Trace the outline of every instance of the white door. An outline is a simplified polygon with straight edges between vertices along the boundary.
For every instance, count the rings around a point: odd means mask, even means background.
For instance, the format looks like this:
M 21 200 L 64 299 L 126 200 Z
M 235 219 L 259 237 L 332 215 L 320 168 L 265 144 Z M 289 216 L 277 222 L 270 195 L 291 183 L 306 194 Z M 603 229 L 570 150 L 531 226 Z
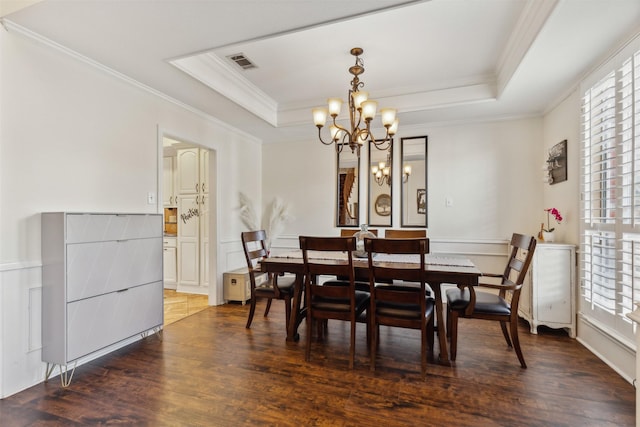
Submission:
M 200 234 L 200 216 L 199 195 L 180 195 L 178 198 L 178 240 L 178 283 L 181 287 L 185 285 L 194 286 L 199 286 L 199 268 L 200 250 L 199 246 Z

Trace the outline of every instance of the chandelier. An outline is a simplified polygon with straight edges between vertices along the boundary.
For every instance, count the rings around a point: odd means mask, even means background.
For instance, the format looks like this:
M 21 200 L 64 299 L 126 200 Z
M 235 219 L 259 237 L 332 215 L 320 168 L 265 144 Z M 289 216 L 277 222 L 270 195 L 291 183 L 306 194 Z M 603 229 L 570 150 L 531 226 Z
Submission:
M 380 186 L 386 184 L 390 186 L 392 181 L 391 170 L 391 161 L 390 154 L 388 152 L 386 162 L 384 161 L 379 162 L 377 166 L 375 165 L 371 167 L 371 172 L 373 176 L 373 180 Z M 410 165 L 405 165 L 403 169 L 402 176 L 402 182 L 406 183 L 411 175 L 412 169 Z
M 391 187 L 391 167 L 390 156 L 388 153 L 386 162 L 379 162 L 377 166 L 372 166 L 371 169 L 373 176 L 374 181 L 380 186 L 384 185 L 385 183 Z
M 359 80 L 359 75 L 364 72 L 363 61 L 359 56 L 363 53 L 363 48 L 351 48 L 350 54 L 356 57 L 355 64 L 349 68 L 349 73 L 353 75 L 348 95 L 349 120 L 350 124 L 348 128 L 338 125 L 336 119 L 340 113 L 343 100 L 339 98 L 328 98 L 328 108 L 319 107 L 312 110 L 314 122 L 318 129 L 318 135 L 321 142 L 326 145 L 335 144 L 336 149 L 339 153 L 347 144 L 352 152 L 356 152 L 360 157 L 360 148 L 366 141 L 370 141 L 377 148 L 381 150 L 390 149 L 393 136 L 397 133 L 398 123 L 396 116 L 396 109 L 386 108 L 380 110 L 383 127 L 387 130 L 383 140 L 377 140 L 370 129 L 371 121 L 375 117 L 378 102 L 368 99 L 368 93 L 360 90 L 365 84 Z M 327 115 L 331 115 L 332 121 L 330 128 L 330 141 L 323 140 L 321 130 L 327 119 Z

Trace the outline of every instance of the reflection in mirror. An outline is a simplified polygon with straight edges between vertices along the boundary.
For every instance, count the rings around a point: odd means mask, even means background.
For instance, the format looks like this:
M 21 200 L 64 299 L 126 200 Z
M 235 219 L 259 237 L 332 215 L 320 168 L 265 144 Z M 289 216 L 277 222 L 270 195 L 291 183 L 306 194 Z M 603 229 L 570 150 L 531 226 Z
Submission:
M 369 206 L 369 217 L 368 221 L 369 225 L 382 226 L 392 226 L 392 173 L 391 169 L 392 165 L 393 140 L 391 140 L 388 150 L 380 150 L 371 142 L 369 142 L 369 175 L 369 196 L 368 200 Z
M 413 137 L 401 138 L 401 158 L 402 174 L 401 207 L 401 227 L 427 227 L 427 189 L 427 136 L 420 137 Z
M 341 227 L 359 225 L 359 184 L 358 173 L 360 164 L 358 155 L 349 148 L 347 144 L 343 144 L 337 152 L 337 195 L 336 204 L 337 208 L 336 217 L 336 226 Z

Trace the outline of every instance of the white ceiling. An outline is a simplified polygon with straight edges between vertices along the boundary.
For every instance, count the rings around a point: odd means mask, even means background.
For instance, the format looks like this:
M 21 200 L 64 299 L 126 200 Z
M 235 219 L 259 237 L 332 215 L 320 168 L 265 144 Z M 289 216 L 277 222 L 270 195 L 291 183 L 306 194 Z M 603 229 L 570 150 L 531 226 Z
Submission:
M 379 100 L 379 107 L 398 107 L 401 128 L 408 129 L 422 124 L 501 117 L 540 115 L 564 98 L 586 72 L 602 61 L 608 51 L 640 30 L 640 0 L 433 0 L 429 1 L 373 0 L 98 0 L 80 2 L 73 0 L 44 0 L 4 16 L 8 31 L 33 32 L 268 142 L 315 138 L 317 130 L 312 124 L 310 108 L 325 104 L 327 97 L 346 97 L 351 77 L 347 70 L 355 62 L 349 52 L 352 47 L 362 47 L 365 72 L 361 77 L 371 98 Z M 243 71 L 225 57 L 240 52 L 257 65 L 257 69 Z

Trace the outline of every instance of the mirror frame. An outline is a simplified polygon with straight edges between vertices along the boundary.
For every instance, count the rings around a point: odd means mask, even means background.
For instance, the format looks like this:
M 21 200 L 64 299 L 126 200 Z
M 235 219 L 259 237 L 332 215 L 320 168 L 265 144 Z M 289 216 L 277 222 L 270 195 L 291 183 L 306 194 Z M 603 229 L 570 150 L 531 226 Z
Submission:
M 368 152 L 367 174 L 368 178 L 368 226 L 391 227 L 393 223 L 393 177 L 394 172 L 393 159 L 393 151 L 394 141 L 392 137 L 388 150 L 379 150 L 372 141 L 369 141 Z M 373 151 L 381 153 L 385 156 L 389 155 L 389 164 L 391 167 L 391 173 L 389 177 L 391 181 L 388 185 L 389 190 L 388 194 L 381 191 L 374 192 L 373 190 L 381 187 L 374 179 L 371 169 L 372 165 L 372 155 Z M 389 211 L 388 215 L 381 215 L 375 212 L 377 204 L 382 202 L 386 206 L 388 202 Z M 378 219 L 380 218 L 388 218 L 388 224 Z
M 401 227 L 406 228 L 428 228 L 428 160 L 428 136 L 418 136 L 416 137 L 409 137 L 401 138 L 400 143 L 400 161 L 398 177 L 398 182 L 401 183 L 400 197 L 401 207 L 400 213 L 401 221 Z M 413 153 L 410 153 L 405 146 L 411 141 L 424 140 L 424 176 L 417 176 L 412 172 L 409 179 L 410 181 L 406 183 L 402 181 L 402 177 L 405 163 Z M 418 224 L 417 221 L 410 221 L 409 216 L 410 212 L 409 205 L 412 201 L 416 201 L 411 207 L 420 209 L 418 205 L 420 196 L 419 191 L 424 187 L 424 224 Z M 409 182 L 418 182 L 417 186 L 413 186 L 410 188 L 415 189 L 416 193 L 413 199 L 411 194 L 409 194 Z M 423 213 L 417 213 L 412 217 L 417 219 Z M 421 189 L 420 182 L 424 183 Z
M 352 153 L 348 145 L 347 144 L 336 145 L 336 194 L 335 199 L 336 205 L 336 214 L 335 221 L 336 227 L 358 227 L 360 223 L 360 197 L 361 193 L 360 176 L 360 156 L 356 153 Z M 340 169 L 340 161 L 341 155 L 346 156 L 346 155 L 353 156 L 353 158 L 356 162 L 354 179 L 356 182 L 356 187 L 357 195 L 353 212 L 350 212 L 348 205 L 346 212 L 352 220 L 347 223 L 341 223 L 341 195 L 342 197 L 341 187 L 342 183 Z

